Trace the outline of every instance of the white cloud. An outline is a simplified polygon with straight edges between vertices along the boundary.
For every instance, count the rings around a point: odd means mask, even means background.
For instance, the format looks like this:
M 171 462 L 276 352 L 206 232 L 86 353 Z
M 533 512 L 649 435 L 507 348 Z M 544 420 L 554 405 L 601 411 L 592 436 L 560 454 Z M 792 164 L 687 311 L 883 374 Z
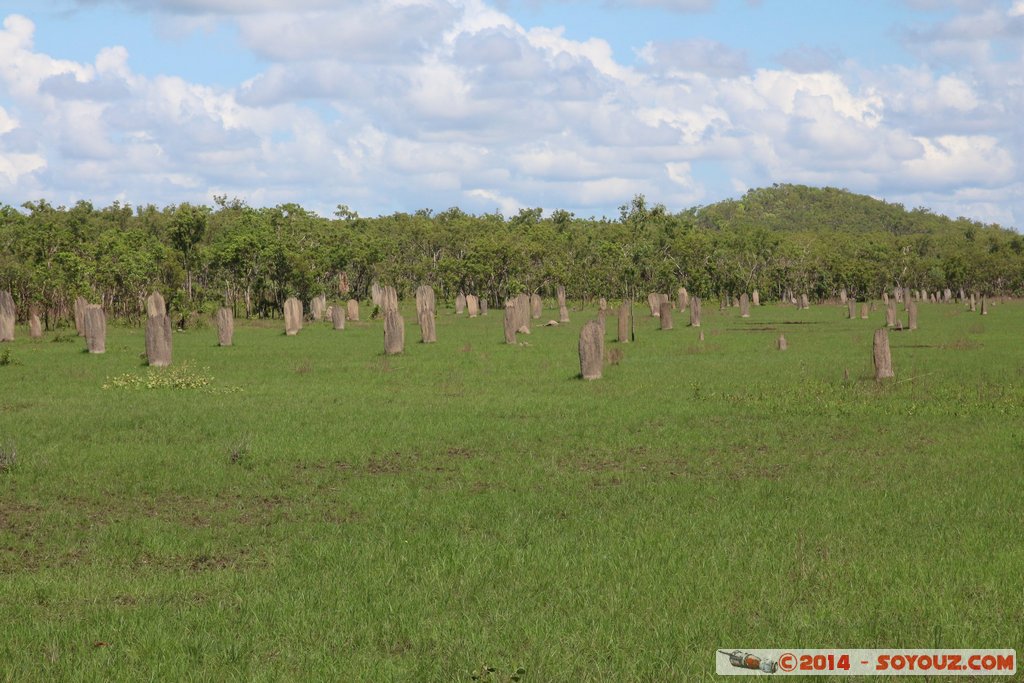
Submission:
M 954 76 L 946 75 L 939 78 L 936 89 L 937 103 L 941 106 L 962 111 L 968 111 L 974 109 L 978 104 L 978 100 L 971 86 L 964 81 Z
M 870 70 L 807 46 L 779 57 L 782 68 L 749 68 L 745 51 L 709 40 L 650 42 L 640 49 L 636 65 L 624 64 L 602 38 L 572 39 L 562 27 L 524 27 L 482 0 L 376 0 L 372 3 L 164 0 L 158 7 L 192 27 L 230 21 L 245 44 L 268 63 L 259 75 L 231 87 L 210 87 L 173 75 L 147 78 L 132 69 L 132 56 L 121 46 L 102 49 L 91 64 L 56 59 L 34 48 L 35 25 L 25 17 L 7 17 L 0 36 L 0 183 L 8 196 L 109 201 L 114 197 L 140 202 L 208 201 L 214 192 L 240 196 L 256 203 L 299 201 L 324 214 L 341 201 L 365 214 L 453 206 L 512 214 L 523 206 L 565 207 L 581 215 L 609 212 L 639 191 L 675 210 L 751 186 L 790 181 L 833 184 L 864 192 L 936 197 L 936 202 L 968 212 L 972 201 L 987 215 L 1021 197 L 1020 132 L 1012 112 L 1024 110 L 1024 51 L 1005 46 L 1015 27 L 1017 5 L 993 14 L 990 4 L 960 14 L 961 22 L 915 28 L 908 40 L 925 54 L 962 38 L 972 45 L 972 58 L 938 69 L 927 63 Z M 979 48 L 985 36 L 1004 41 L 1005 54 Z M 677 8 L 697 10 L 714 3 L 699 0 Z
M 4 85 L 8 95 L 17 98 L 30 98 L 38 96 L 40 83 L 51 77 L 65 74 L 79 82 L 87 81 L 94 75 L 94 68 L 65 60 L 58 60 L 34 51 L 34 42 L 35 24 L 29 19 L 20 15 L 10 15 L 3 20 L 3 28 L 0 32 L 0 79 Z
M 503 216 L 515 216 L 524 205 L 513 198 L 501 195 L 495 191 L 477 188 L 469 190 L 465 193 L 466 197 L 473 203 L 488 204 L 499 211 Z M 485 206 L 482 211 L 490 210 Z
M 300 13 L 293 10 L 244 15 L 237 20 L 241 36 L 250 49 L 260 56 L 273 61 L 291 61 L 315 59 L 335 59 L 345 62 L 402 62 L 429 51 L 459 14 L 457 8 L 445 1 L 402 2 L 389 0 L 380 0 L 375 2 L 359 3 L 339 9 Z
M 967 63 L 980 68 L 993 61 L 996 48 L 1016 53 L 1018 57 L 1024 56 L 1024 14 L 1017 12 L 1019 6 L 1015 3 L 1008 11 L 1002 3 L 986 0 L 974 11 L 960 13 L 945 21 L 929 25 L 908 27 L 903 34 L 904 44 L 930 62 L 941 64 L 954 64 Z
M 676 201 L 684 205 L 693 205 L 705 197 L 705 191 L 702 185 L 693 179 L 691 164 L 687 162 L 673 162 L 665 164 L 666 172 L 670 181 L 678 186 L 673 194 Z
M 648 42 L 638 53 L 639 57 L 653 68 L 669 73 L 676 72 L 694 72 L 711 76 L 727 77 L 741 75 L 748 71 L 747 57 L 744 51 L 734 49 L 719 42 L 705 39 L 695 39 L 666 42 Z
M 0 135 L 3 135 L 12 131 L 19 127 L 19 122 L 14 118 L 0 105 Z
M 6 182 L 0 183 L 0 187 L 12 188 L 17 186 L 19 179 L 31 173 L 45 168 L 46 162 L 40 155 L 32 154 L 5 153 L 0 150 L 0 175 Z
M 923 155 L 905 162 L 903 166 L 912 182 L 921 186 L 935 188 L 960 186 L 989 187 L 1003 185 L 1013 180 L 1016 169 L 1014 161 L 1009 153 L 1001 147 L 997 139 L 987 136 L 942 136 L 932 139 L 917 139 L 923 148 Z

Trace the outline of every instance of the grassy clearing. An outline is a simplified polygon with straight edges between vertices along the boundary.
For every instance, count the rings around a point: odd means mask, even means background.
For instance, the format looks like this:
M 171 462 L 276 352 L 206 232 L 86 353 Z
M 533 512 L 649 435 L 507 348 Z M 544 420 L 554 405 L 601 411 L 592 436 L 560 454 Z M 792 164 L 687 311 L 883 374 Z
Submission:
M 499 312 L 473 320 L 440 313 L 437 345 L 408 344 L 404 356 L 384 358 L 381 322 L 350 323 L 343 333 L 318 324 L 289 339 L 278 324 L 238 324 L 234 348 L 218 349 L 214 329 L 174 333 L 175 372 L 189 388 L 149 387 L 142 329 L 111 328 L 105 356 L 83 354 L 84 342 L 30 342 L 21 327 L 0 374 L 0 452 L 0 513 L 0 680 L 465 680 L 486 664 L 503 676 L 523 667 L 526 680 L 710 680 L 717 647 L 1021 647 L 1024 642 L 1024 304 L 996 305 L 985 318 L 953 305 L 920 305 L 920 330 L 890 335 L 898 381 L 879 387 L 871 379 L 870 339 L 884 312 L 867 321 L 844 319 L 845 307 L 756 307 L 750 320 L 705 308 L 705 343 L 681 323 L 665 333 L 637 307 L 638 339 L 597 383 L 579 382 L 575 340 L 588 313 L 574 311 L 567 327 L 535 328 L 522 347 L 503 345 Z M 788 352 L 773 350 L 780 331 L 790 340 Z

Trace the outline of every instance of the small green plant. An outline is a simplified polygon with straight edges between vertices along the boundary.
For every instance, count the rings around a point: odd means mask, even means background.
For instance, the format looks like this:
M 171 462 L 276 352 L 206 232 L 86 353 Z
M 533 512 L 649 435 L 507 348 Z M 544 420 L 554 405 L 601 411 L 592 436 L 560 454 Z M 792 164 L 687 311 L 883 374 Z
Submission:
M 51 340 L 51 342 L 56 343 L 65 343 L 72 342 L 78 339 L 77 334 L 66 333 L 62 332 L 58 332 Z
M 132 373 L 127 373 L 110 378 L 102 385 L 102 389 L 194 389 L 219 393 L 241 391 L 241 387 L 225 388 L 216 388 L 212 386 L 213 378 L 209 373 L 209 368 L 193 369 L 187 362 L 182 364 L 165 368 L 148 368 L 146 374 L 142 376 Z
M 239 441 L 230 448 L 229 453 L 229 462 L 232 464 L 241 464 L 244 466 L 248 464 L 248 457 L 250 450 L 248 438 L 246 438 Z
M 15 364 L 15 361 L 13 360 L 9 349 L 4 349 L 2 353 L 0 353 L 0 366 L 7 366 Z

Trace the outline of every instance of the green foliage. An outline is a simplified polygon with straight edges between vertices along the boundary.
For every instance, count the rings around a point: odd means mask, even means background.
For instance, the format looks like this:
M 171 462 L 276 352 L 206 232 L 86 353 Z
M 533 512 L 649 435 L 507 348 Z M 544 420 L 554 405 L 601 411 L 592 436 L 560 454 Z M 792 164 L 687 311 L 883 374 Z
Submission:
M 649 291 L 673 292 L 681 286 L 704 298 L 758 289 L 764 300 L 778 299 L 789 289 L 815 297 L 834 297 L 841 288 L 861 299 L 895 287 L 965 290 L 987 293 L 1024 293 L 1024 238 L 1010 230 L 961 218 L 955 220 L 833 188 L 777 185 L 749 191 L 741 198 L 673 213 L 639 195 L 622 206 L 617 220 L 581 218 L 557 209 L 547 219 L 540 208 L 526 208 L 508 219 L 499 214 L 470 215 L 455 207 L 436 214 L 426 210 L 365 219 L 341 203 L 333 217 L 322 217 L 293 203 L 260 209 L 217 195 L 213 207 L 184 204 L 163 208 L 119 205 L 97 209 L 87 202 L 57 208 L 43 200 L 22 204 L 22 211 L 0 205 L 0 286 L 11 290 L 19 306 L 28 301 L 65 316 L 77 295 L 102 301 L 111 316 L 138 319 L 147 292 L 160 289 L 178 321 L 227 303 L 250 316 L 276 316 L 288 295 L 307 300 L 319 294 L 337 296 L 337 277 L 345 272 L 355 298 L 366 299 L 372 282 L 392 284 L 405 299 L 421 284 L 431 284 L 441 300 L 452 300 L 459 291 L 476 293 L 495 305 L 522 291 L 550 296 L 561 283 L 572 299 L 642 297 Z

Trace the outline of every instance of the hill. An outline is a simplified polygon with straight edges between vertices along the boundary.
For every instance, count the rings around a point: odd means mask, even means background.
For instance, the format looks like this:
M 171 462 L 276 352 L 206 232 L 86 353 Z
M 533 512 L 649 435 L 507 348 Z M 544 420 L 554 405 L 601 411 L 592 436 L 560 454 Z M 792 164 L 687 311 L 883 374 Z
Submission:
M 996 225 L 987 225 L 962 217 L 954 220 L 921 207 L 909 211 L 901 204 L 888 202 L 842 189 L 827 187 L 822 188 L 788 184 L 776 184 L 770 187 L 749 190 L 742 198 L 726 200 L 697 209 L 697 215 L 704 226 L 737 228 L 752 227 L 765 228 L 776 231 L 869 233 L 882 232 L 896 235 L 957 233 L 963 235 L 966 231 L 983 227 L 999 229 L 1015 234 L 1012 230 Z

